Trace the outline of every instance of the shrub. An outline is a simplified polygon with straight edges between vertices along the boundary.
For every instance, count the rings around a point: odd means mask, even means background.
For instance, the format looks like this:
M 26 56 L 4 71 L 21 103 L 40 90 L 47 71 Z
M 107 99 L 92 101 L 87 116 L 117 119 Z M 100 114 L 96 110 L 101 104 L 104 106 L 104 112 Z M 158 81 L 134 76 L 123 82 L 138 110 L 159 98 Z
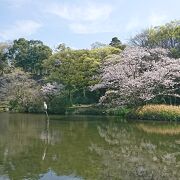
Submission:
M 111 115 L 117 116 L 126 117 L 127 115 L 130 111 L 130 109 L 123 107 L 119 108 L 111 108 L 107 110 L 106 109 L 106 114 Z
M 22 112 L 37 113 L 43 112 L 43 106 L 42 108 L 43 103 L 41 97 L 37 97 L 37 98 L 26 101 L 26 103 L 25 104 L 20 101 L 16 100 L 18 99 L 13 99 L 9 101 L 9 107 L 10 111 L 17 112 Z
M 61 95 L 56 95 L 58 96 L 54 96 L 53 99 L 50 100 L 48 104 L 48 112 L 52 114 L 65 114 L 66 107 L 68 103 L 66 97 L 65 97 Z

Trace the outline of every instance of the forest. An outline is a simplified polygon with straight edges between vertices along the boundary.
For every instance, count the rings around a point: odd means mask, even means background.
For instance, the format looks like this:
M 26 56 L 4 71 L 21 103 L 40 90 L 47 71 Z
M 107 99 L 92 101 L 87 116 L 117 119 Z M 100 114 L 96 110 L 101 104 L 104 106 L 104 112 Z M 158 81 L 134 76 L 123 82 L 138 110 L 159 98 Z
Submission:
M 97 42 L 93 43 L 90 49 L 74 49 L 63 43 L 59 44 L 55 49 L 52 49 L 39 40 L 28 40 L 24 38 L 20 38 L 10 42 L 0 42 L 0 111 L 39 113 L 43 112 L 43 102 L 45 101 L 48 105 L 48 112 L 52 114 L 74 114 L 117 115 L 130 118 L 138 119 L 173 120 L 180 120 L 180 24 L 180 20 L 175 20 L 160 26 L 152 27 L 144 30 L 129 39 L 127 43 L 122 43 L 119 37 L 113 37 L 108 44 Z

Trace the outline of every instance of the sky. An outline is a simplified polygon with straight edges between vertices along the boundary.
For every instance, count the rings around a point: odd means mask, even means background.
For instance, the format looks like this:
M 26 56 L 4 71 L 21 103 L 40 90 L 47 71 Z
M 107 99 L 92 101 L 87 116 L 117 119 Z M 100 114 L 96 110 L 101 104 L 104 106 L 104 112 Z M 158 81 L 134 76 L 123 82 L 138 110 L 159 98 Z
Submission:
M 175 20 L 180 20 L 180 0 L 0 0 L 0 42 L 11 41 L 18 38 L 23 37 L 27 39 L 37 39 L 42 41 L 47 45 L 54 49 L 58 44 L 63 43 L 70 47 L 78 49 L 81 48 L 90 48 L 91 44 L 98 41 L 107 44 L 111 41 L 112 37 L 117 37 L 124 43 L 128 42 L 128 40 L 136 34 L 149 27 L 156 26 Z

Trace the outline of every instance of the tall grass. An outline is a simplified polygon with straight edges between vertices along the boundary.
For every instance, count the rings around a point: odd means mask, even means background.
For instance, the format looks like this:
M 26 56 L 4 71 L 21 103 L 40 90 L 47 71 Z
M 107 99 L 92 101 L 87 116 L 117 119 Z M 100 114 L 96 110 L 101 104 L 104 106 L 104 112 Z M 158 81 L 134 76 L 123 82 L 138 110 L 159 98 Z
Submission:
M 161 120 L 176 121 L 180 121 L 180 106 L 164 105 L 146 105 L 144 106 L 139 108 L 135 111 L 135 115 L 140 119 L 155 120 Z

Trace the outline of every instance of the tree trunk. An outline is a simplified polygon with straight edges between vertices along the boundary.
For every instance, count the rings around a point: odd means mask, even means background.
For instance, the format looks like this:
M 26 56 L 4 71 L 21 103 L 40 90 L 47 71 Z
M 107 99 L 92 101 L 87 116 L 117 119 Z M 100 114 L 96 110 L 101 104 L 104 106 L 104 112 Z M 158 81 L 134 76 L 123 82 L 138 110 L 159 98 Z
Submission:
M 86 90 L 87 89 L 83 88 L 83 97 L 86 98 Z
M 73 104 L 73 102 L 72 97 L 73 99 L 72 95 L 71 90 L 69 90 L 69 98 L 70 104 L 72 107 Z
M 176 105 L 176 97 L 174 97 L 174 105 Z
M 170 105 L 172 105 L 172 97 L 170 95 L 169 99 L 170 97 Z

